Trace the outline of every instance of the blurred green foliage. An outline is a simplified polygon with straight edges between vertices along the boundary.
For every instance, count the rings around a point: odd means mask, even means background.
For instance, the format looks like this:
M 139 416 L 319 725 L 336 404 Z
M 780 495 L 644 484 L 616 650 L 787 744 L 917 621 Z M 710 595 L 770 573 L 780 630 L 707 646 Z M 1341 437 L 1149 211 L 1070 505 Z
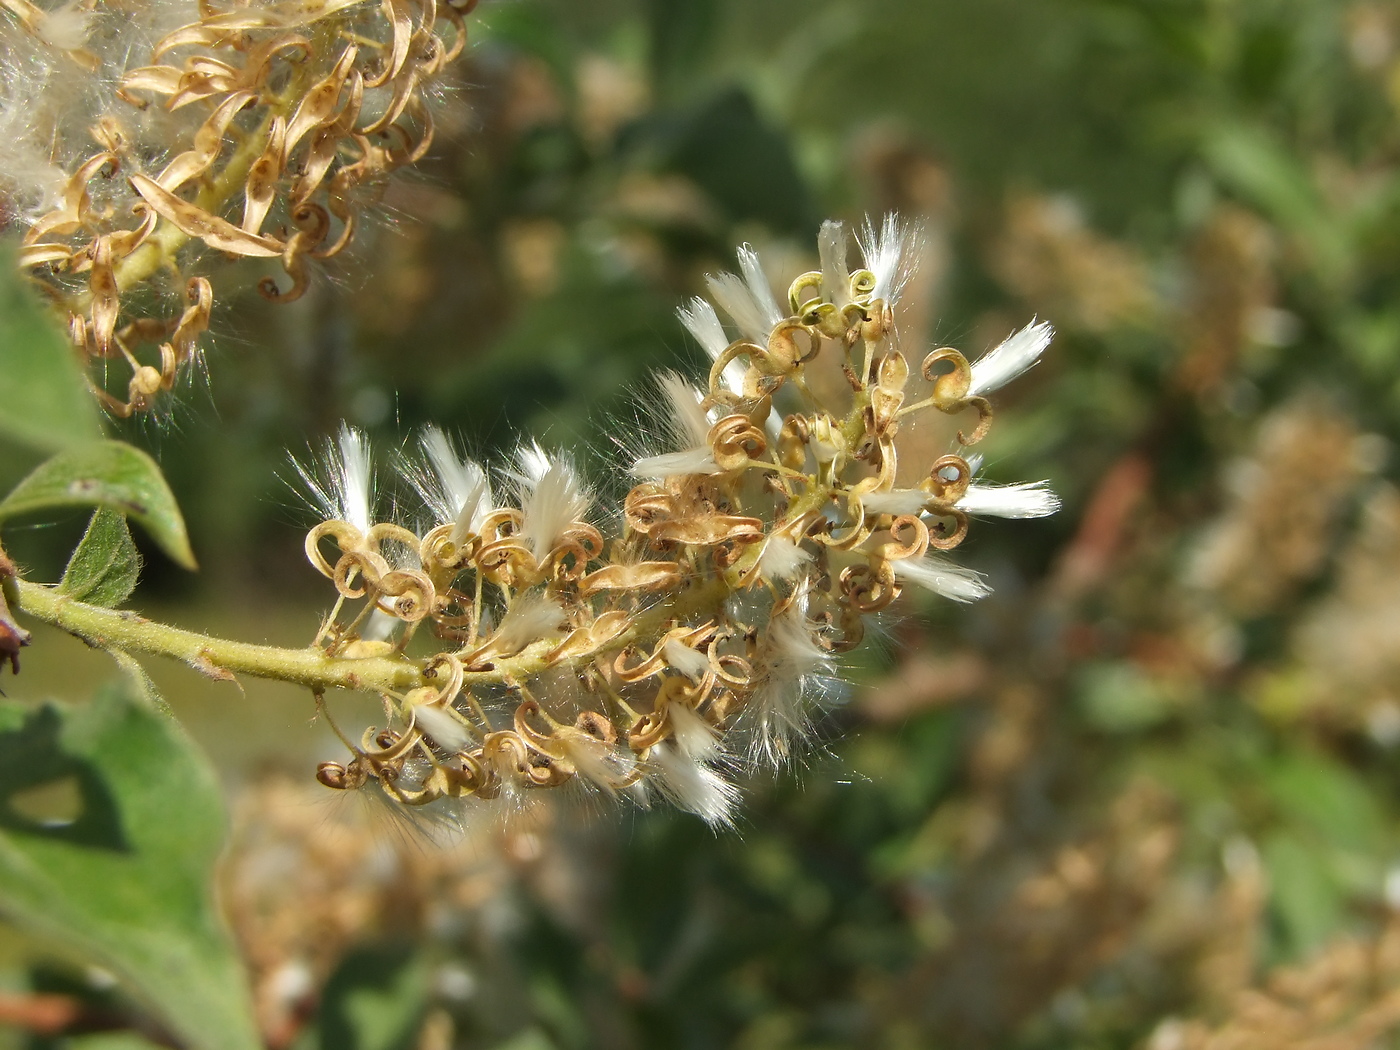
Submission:
M 5 813 L 0 829 L 0 902 L 8 916 L 50 944 L 63 947 L 93 966 L 106 966 L 131 983 L 173 1037 L 195 1050 L 245 1050 L 258 1044 L 236 955 L 213 905 L 210 874 L 223 837 L 224 815 L 217 784 L 205 761 L 138 679 L 109 686 L 88 706 L 29 709 L 7 701 L 0 713 L 0 754 L 5 772 L 0 787 Z

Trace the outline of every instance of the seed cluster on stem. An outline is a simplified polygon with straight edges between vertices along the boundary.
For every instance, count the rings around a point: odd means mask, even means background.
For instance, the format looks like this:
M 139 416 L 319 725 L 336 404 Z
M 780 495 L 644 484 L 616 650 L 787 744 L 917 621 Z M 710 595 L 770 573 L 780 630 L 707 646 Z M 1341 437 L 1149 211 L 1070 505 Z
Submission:
M 988 594 L 983 578 L 946 557 L 965 538 L 972 514 L 1028 518 L 1054 512 L 1058 501 L 1042 484 L 986 486 L 962 450 L 982 439 L 993 421 L 987 395 L 1032 365 L 1050 342 L 1050 326 L 1034 322 L 973 364 L 954 348 L 936 348 L 913 367 L 900 348 L 892 309 L 918 253 L 918 234 L 892 216 L 860 236 L 863 266 L 849 270 L 847 231 L 837 222 L 822 226 L 819 269 L 797 277 L 781 306 L 756 254 L 745 245 L 738 253 L 740 273 L 709 278 L 713 302 L 696 298 L 679 313 L 713 361 L 700 388 L 669 372 L 658 377 L 656 397 L 667 446 L 635 459 L 617 526 L 604 535 L 596 499 L 571 457 L 528 445 L 494 475 L 462 456 L 435 427 L 422 433 L 420 454 L 396 465 L 422 498 L 428 527 L 374 520 L 374 467 L 366 438 L 345 426 L 318 467 L 299 467 L 324 520 L 307 534 L 306 555 L 339 595 L 314 644 L 328 656 L 350 662 L 398 653 L 425 628 L 440 644 L 416 689 L 382 691 L 387 722 L 350 741 L 348 761 L 322 763 L 318 778 L 335 789 L 373 788 L 405 806 L 501 796 L 580 782 L 612 795 L 663 796 L 717 825 L 731 821 L 737 793 L 727 774 L 743 765 L 784 764 L 832 697 L 839 655 L 860 644 L 867 625 L 910 584 L 962 602 Z M 950 451 L 914 465 L 901 464 L 901 432 L 929 414 L 951 420 Z
M 423 157 L 433 138 L 433 119 L 425 94 L 466 42 L 463 18 L 476 0 L 301 0 L 221 6 L 184 0 L 137 5 L 39 7 L 28 0 L 0 0 L 0 131 L 9 133 L 0 158 L 0 190 L 19 205 L 24 232 L 20 257 L 67 317 L 73 346 L 89 362 L 95 395 L 119 417 L 150 408 L 198 356 L 214 300 L 213 286 L 198 264 L 205 255 L 276 261 L 286 280 L 264 277 L 257 287 L 266 298 L 287 303 L 305 293 L 312 263 L 338 255 L 352 241 L 360 208 L 375 201 L 388 174 Z M 130 371 L 124 388 L 97 379 L 119 361 Z

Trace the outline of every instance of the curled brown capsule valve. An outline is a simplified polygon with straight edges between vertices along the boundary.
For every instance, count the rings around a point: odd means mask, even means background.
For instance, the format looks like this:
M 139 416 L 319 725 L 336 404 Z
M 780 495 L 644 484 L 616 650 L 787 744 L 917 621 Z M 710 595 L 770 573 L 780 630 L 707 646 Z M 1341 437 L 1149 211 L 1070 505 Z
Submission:
M 898 594 L 898 586 L 895 581 L 893 572 L 888 562 L 882 560 L 875 566 L 861 564 L 850 566 L 841 572 L 840 581 L 843 594 L 851 606 L 866 614 L 880 611 L 887 607 Z
M 579 587 L 581 595 L 588 597 L 604 591 L 655 591 L 676 588 L 683 579 L 681 566 L 673 561 L 646 561 L 632 564 L 612 564 L 590 573 L 580 581 Z
M 664 707 L 658 711 L 649 713 L 641 717 L 628 733 L 628 743 L 633 751 L 643 752 L 664 740 L 670 735 L 671 729 L 669 718 Z
M 969 526 L 969 518 L 964 512 L 956 508 L 945 510 L 935 507 L 932 512 L 940 518 L 929 531 L 929 546 L 938 550 L 951 550 L 960 545 L 966 537 Z
M 649 534 L 658 522 L 666 521 L 676 516 L 675 500 L 672 494 L 650 485 L 637 485 L 629 492 L 624 501 L 624 517 L 628 527 L 642 534 Z
M 884 544 L 879 551 L 880 555 L 890 563 L 923 556 L 930 544 L 930 532 L 928 527 L 919 517 L 911 515 L 902 515 L 895 518 L 890 527 L 891 542 Z
M 362 549 L 365 543 L 365 537 L 357 528 L 345 521 L 331 520 L 322 523 L 309 531 L 304 544 L 306 555 L 311 564 L 324 576 L 330 579 L 335 579 L 337 574 L 336 569 L 331 566 L 321 554 L 320 547 L 321 540 L 328 537 L 333 539 L 342 555 Z
M 651 537 L 656 544 L 673 544 L 695 547 L 716 547 L 725 543 L 738 544 L 757 542 L 763 538 L 763 522 L 757 518 L 735 516 L 715 513 L 662 523 L 652 529 Z
M 955 455 L 946 455 L 936 460 L 930 468 L 928 476 L 919 486 L 938 501 L 950 505 L 955 503 L 965 495 L 971 482 L 971 469 L 966 459 Z
M 452 538 L 457 528 L 456 523 L 447 523 L 431 529 L 423 538 L 419 546 L 419 558 L 428 570 L 457 570 L 466 565 L 480 548 L 480 537 L 470 532 L 457 543 Z
M 355 790 L 363 787 L 369 777 L 362 764 L 358 759 L 351 762 L 349 767 L 330 761 L 320 763 L 317 768 L 316 779 L 326 787 L 338 790 Z
M 931 401 L 938 410 L 951 415 L 969 407 L 978 412 L 978 424 L 969 437 L 959 430 L 958 439 L 962 445 L 975 444 L 983 438 L 990 428 L 993 416 L 990 403 L 983 397 L 970 395 L 972 377 L 971 366 L 960 352 L 952 348 L 946 347 L 934 351 L 925 358 L 922 368 L 922 375 L 934 384 Z M 951 363 L 951 370 L 944 372 L 937 371 L 939 364 Z
M 538 566 L 531 551 L 518 539 L 512 535 L 502 539 L 487 543 L 478 550 L 473 560 L 480 572 L 492 581 L 507 587 L 517 587 L 539 576 Z
M 582 711 L 575 720 L 575 728 L 607 744 L 615 744 L 618 740 L 618 733 L 615 725 L 605 716 L 595 711 Z
M 482 762 L 489 768 L 493 768 L 499 775 L 524 776 L 529 768 L 528 748 L 523 739 L 513 730 L 503 730 L 485 734 L 481 751 Z
M 562 661 L 580 659 L 596 652 L 611 642 L 630 626 L 633 617 L 621 610 L 610 610 L 600 614 L 588 625 L 575 628 L 553 649 L 544 657 L 546 665 L 553 665 Z
M 769 338 L 768 345 L 769 362 L 774 371 L 783 374 L 791 373 L 799 366 L 811 361 L 820 350 L 821 341 L 809 327 L 791 318 L 775 327 Z
M 807 445 L 810 435 L 807 417 L 793 413 L 785 418 L 779 433 L 778 448 L 778 461 L 791 470 L 801 470 L 806 463 L 807 455 Z
M 590 562 L 599 558 L 603 551 L 603 538 L 596 528 L 585 523 L 575 522 L 566 529 L 560 541 L 546 556 L 542 574 L 563 581 L 574 581 L 583 576 Z
M 332 575 L 332 580 L 339 594 L 344 598 L 353 599 L 363 597 L 371 590 L 375 590 L 377 581 L 392 570 L 384 558 L 371 550 L 365 548 L 347 551 L 337 562 Z
M 910 374 L 908 365 L 902 353 L 895 350 L 881 357 L 878 365 L 876 386 L 870 391 L 872 412 L 871 433 L 878 438 L 893 430 L 898 413 L 905 396 L 904 391 Z
M 380 594 L 389 599 L 396 616 L 406 622 L 413 623 L 421 620 L 430 614 L 436 606 L 436 593 L 431 580 L 422 571 L 408 570 L 395 570 L 386 574 L 377 581 Z

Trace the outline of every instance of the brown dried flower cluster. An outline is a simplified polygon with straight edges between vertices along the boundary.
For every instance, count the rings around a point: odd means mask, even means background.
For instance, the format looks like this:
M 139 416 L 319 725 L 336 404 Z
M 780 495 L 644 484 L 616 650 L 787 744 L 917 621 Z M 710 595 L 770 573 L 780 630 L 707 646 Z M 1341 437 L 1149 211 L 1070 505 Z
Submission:
M 1227 1016 L 1216 1024 L 1173 1019 L 1160 1024 L 1147 1044 L 1147 1050 L 1269 1050 L 1283 1046 L 1305 1050 L 1362 1050 L 1391 1044 L 1400 1025 L 1400 926 L 1392 919 L 1373 941 L 1339 938 L 1306 964 L 1277 968 L 1259 987 L 1243 990 L 1235 997 Z
M 1192 582 L 1214 594 L 1226 608 L 1239 615 L 1259 615 L 1293 596 L 1301 584 L 1321 571 L 1330 549 L 1337 521 L 1360 482 L 1377 467 L 1382 450 L 1375 437 L 1359 433 L 1354 425 L 1327 400 L 1314 397 L 1291 402 L 1273 411 L 1261 424 L 1253 455 L 1233 463 L 1225 479 L 1230 505 L 1204 536 L 1191 569 Z M 1329 470 L 1316 470 L 1318 463 L 1328 463 Z
M 1158 308 L 1145 263 L 1129 248 L 1094 231 L 1070 198 L 1022 194 L 1013 196 L 1007 201 L 1004 230 L 991 247 L 989 261 L 993 272 L 1006 287 L 1037 308 L 1051 310 L 1061 321 L 1092 332 L 1102 332 L 1121 325 L 1138 323 Z
M 423 460 L 399 464 L 432 516 L 426 529 L 373 520 L 371 455 L 363 437 L 347 427 L 322 473 L 303 471 L 326 518 L 307 537 L 308 558 L 335 585 L 341 599 L 317 640 L 329 653 L 349 659 L 401 649 L 423 624 L 449 645 L 426 665 L 431 686 L 384 697 L 387 725 L 347 742 L 352 759 L 321 766 L 321 782 L 336 788 L 380 787 L 392 799 L 412 805 L 581 782 L 644 799 L 652 788 L 715 824 L 729 821 L 736 792 L 720 772 L 740 759 L 781 764 L 830 698 L 836 657 L 860 643 L 867 623 L 912 583 L 961 602 L 987 594 L 982 578 L 943 556 L 963 541 L 971 515 L 1030 517 L 1053 512 L 1058 503 L 1042 485 L 982 485 L 961 448 L 981 440 L 993 418 L 986 395 L 1034 363 L 1052 337 L 1048 324 L 1031 324 L 973 365 L 954 348 L 936 349 L 913 366 L 897 344 L 892 308 L 912 263 L 918 238 L 893 217 L 862 236 L 864 267 L 849 271 L 845 229 L 827 222 L 821 236 L 822 268 L 793 280 L 782 309 L 754 252 L 739 249 L 741 271 L 710 278 L 711 295 L 733 324 L 728 332 L 711 302 L 696 298 L 680 315 L 713 359 L 705 391 L 670 373 L 660 376 L 657 411 L 668 449 L 636 459 L 614 536 L 600 530 L 593 495 L 570 459 L 529 446 L 494 480 L 432 428 L 423 435 Z M 950 452 L 910 470 L 899 462 L 899 431 L 920 414 L 968 418 Z M 359 614 L 342 621 L 342 604 L 359 600 Z M 818 384 L 824 366 L 837 384 Z
M 921 835 L 928 841 L 938 840 L 955 850 L 959 881 L 982 892 L 914 895 L 913 920 L 929 939 L 931 949 L 894 987 L 885 1006 L 894 1016 L 937 1019 L 941 1039 L 951 1047 L 998 1046 L 997 1036 L 1021 1026 L 1065 990 L 1075 987 L 1145 935 L 1143 929 L 1168 890 L 1182 835 L 1176 801 L 1159 786 L 1143 779 L 1131 782 L 1073 836 L 1012 857 L 1004 845 L 1007 828 L 986 827 L 1008 819 L 1007 782 L 1024 775 L 1027 760 L 1020 756 L 999 773 L 1004 782 L 995 785 L 982 773 L 962 812 L 933 813 Z M 1014 710 L 1037 699 L 1012 695 L 998 699 L 1002 724 L 989 735 L 1036 730 L 1009 724 L 1030 714 Z M 984 761 L 999 742 L 986 737 L 977 744 Z
M 1400 705 L 1396 700 L 1400 679 L 1400 606 L 1394 583 L 1400 564 L 1400 492 L 1384 482 L 1368 493 L 1362 505 L 1356 531 L 1339 553 L 1331 589 L 1298 621 L 1293 638 L 1293 665 L 1272 681 L 1265 703 L 1274 713 L 1305 717 L 1312 722 L 1342 730 L 1363 730 L 1382 744 L 1393 745 L 1400 737 Z
M 358 210 L 373 199 L 387 174 L 422 157 L 434 134 L 425 92 L 466 42 L 462 18 L 475 0 L 291 0 L 155 4 L 136 14 L 79 4 L 46 11 L 24 0 L 3 0 L 22 32 L 5 37 L 0 122 L 17 137 L 0 176 L 13 217 L 27 225 L 20 256 L 67 314 L 72 342 L 82 355 L 101 363 L 124 361 L 131 373 L 124 389 L 93 383 L 99 399 L 118 416 L 147 409 L 196 355 L 214 303 L 211 283 L 194 269 L 205 248 L 231 258 L 278 260 L 290 285 L 264 276 L 258 291 L 275 302 L 297 299 L 307 288 L 309 264 L 341 253 L 354 236 Z M 68 101 L 52 82 L 65 76 L 88 85 Z
M 248 789 L 239 797 L 227 861 L 221 870 L 220 891 L 250 971 L 259 1027 L 270 1048 L 293 1046 L 305 1027 L 329 978 L 354 946 L 379 935 L 430 937 L 448 928 L 483 957 L 502 950 L 501 938 L 515 925 L 516 895 L 522 889 L 565 922 L 586 909 L 586 883 L 577 849 L 559 836 L 546 806 L 507 827 L 481 826 L 441 849 L 425 849 L 417 838 L 384 834 L 380 807 L 348 806 L 326 808 L 324 795 L 313 785 L 274 774 Z M 475 974 L 464 960 L 445 962 L 426 978 L 422 994 L 451 1002 L 486 990 L 477 986 L 501 979 L 490 973 Z

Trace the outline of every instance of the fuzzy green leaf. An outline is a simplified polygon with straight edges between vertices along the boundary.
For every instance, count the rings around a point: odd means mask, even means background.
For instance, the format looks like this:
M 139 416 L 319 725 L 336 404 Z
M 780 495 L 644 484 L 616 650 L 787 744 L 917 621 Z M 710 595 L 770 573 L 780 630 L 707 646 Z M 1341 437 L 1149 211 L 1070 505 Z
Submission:
M 348 956 L 328 981 L 323 994 L 319 1044 L 322 1050 L 400 1050 L 410 1045 L 425 1010 L 428 981 L 424 959 L 401 945 L 396 948 L 357 951 Z
M 0 433 L 32 446 L 53 451 L 101 436 L 97 409 L 73 353 L 55 319 L 44 309 L 20 272 L 12 243 L 0 243 Z
M 65 1050 L 162 1050 L 159 1046 L 137 1033 L 117 1031 L 92 1034 L 68 1038 L 65 1043 Z
M 1331 283 L 1343 282 L 1355 263 L 1345 227 L 1339 216 L 1328 211 L 1304 160 L 1264 129 L 1241 124 L 1225 123 L 1204 138 L 1201 151 L 1209 167 L 1224 184 L 1257 206 L 1304 244 L 1320 276 Z
M 115 607 L 129 597 L 135 587 L 141 567 L 141 557 L 131 537 L 123 516 L 107 507 L 99 507 L 92 517 L 86 532 L 70 559 L 58 588 L 62 592 L 88 604 Z
M 91 505 L 107 506 L 139 522 L 174 561 L 190 570 L 196 567 L 182 515 L 158 465 L 145 453 L 120 441 L 104 440 L 61 452 L 36 468 L 0 504 L 0 521 L 21 514 L 56 508 Z
M 86 706 L 0 704 L 0 907 L 10 920 L 111 970 L 192 1050 L 253 1050 L 261 1045 L 252 1018 L 244 973 L 212 902 L 211 880 L 226 825 L 216 774 L 176 723 L 143 698 L 138 687 L 124 679 L 106 687 Z

